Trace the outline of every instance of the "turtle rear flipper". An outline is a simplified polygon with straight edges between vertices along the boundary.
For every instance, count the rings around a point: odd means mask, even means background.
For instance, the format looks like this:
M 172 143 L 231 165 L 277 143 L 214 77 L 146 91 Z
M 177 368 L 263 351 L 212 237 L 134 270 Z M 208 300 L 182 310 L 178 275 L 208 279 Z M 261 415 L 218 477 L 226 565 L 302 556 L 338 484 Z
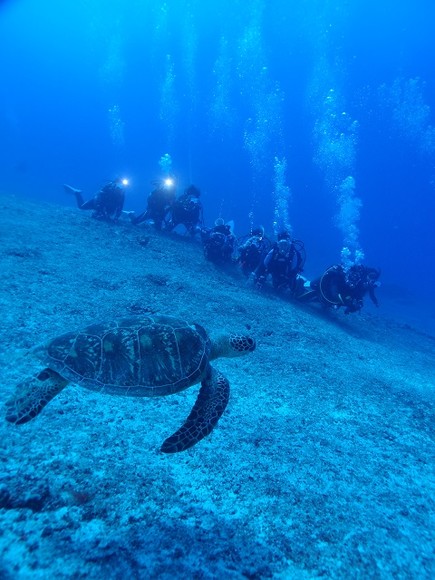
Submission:
M 14 397 L 6 402 L 6 420 L 11 423 L 18 425 L 28 422 L 40 413 L 41 411 L 69 382 L 53 370 L 46 368 L 37 375 L 27 379 L 17 385 L 17 390 Z
M 206 436 L 211 432 L 226 408 L 229 398 L 229 381 L 218 371 L 209 366 L 206 378 L 202 382 L 198 397 L 192 410 L 182 427 L 171 436 L 165 440 L 161 447 L 161 451 L 165 453 L 173 453 L 183 451 L 191 447 Z

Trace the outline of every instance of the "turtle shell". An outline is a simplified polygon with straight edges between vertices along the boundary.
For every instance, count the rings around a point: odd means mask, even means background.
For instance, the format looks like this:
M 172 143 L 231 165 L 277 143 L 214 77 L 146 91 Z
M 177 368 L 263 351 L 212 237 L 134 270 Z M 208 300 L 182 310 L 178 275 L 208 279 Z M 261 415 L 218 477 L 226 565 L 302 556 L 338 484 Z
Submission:
M 166 316 L 145 317 L 139 316 L 115 320 L 91 325 L 79 331 L 66 333 L 53 339 L 43 347 L 44 361 L 47 366 L 65 378 L 88 389 L 114 394 L 132 396 L 161 396 L 178 392 L 200 381 L 208 364 L 211 345 L 207 333 L 201 326 Z

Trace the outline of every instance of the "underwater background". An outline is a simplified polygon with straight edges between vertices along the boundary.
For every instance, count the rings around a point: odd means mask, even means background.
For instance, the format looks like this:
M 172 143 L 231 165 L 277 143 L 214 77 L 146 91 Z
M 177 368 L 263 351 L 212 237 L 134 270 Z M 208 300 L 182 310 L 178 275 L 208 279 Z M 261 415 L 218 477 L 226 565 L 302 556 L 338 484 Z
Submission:
M 202 190 L 206 222 L 210 226 L 218 215 L 235 222 L 237 236 L 246 234 L 252 224 L 262 223 L 271 236 L 277 227 L 290 226 L 294 236 L 305 241 L 307 252 L 306 274 L 312 277 L 339 260 L 342 247 L 364 252 L 366 264 L 380 268 L 386 295 L 404 290 L 415 294 L 415 300 L 432 296 L 435 275 L 431 259 L 435 252 L 434 219 L 435 91 L 433 75 L 433 4 L 428 0 L 394 2 L 390 0 L 317 1 L 313 0 L 187 1 L 55 1 L 7 0 L 1 3 L 0 24 L 0 113 L 2 189 L 61 204 L 71 204 L 60 185 L 71 182 L 90 196 L 107 180 L 122 173 L 131 179 L 126 208 L 142 210 L 153 181 L 161 176 L 160 158 L 168 152 L 180 192 L 191 182 Z
M 434 302 L 435 81 L 433 71 L 435 6 L 428 0 L 169 0 L 2 0 L 0 4 L 0 369 L 0 580 L 101 578 L 288 579 L 431 579 L 435 577 Z M 33 346 L 97 320 L 166 314 L 203 325 L 212 336 L 224 330 L 251 334 L 258 346 L 247 358 L 212 361 L 232 385 L 229 404 L 212 433 L 186 452 L 162 455 L 161 443 L 183 423 L 196 401 L 198 385 L 171 397 L 143 398 L 115 397 L 69 385 L 34 420 L 20 427 L 4 421 L 4 403 L 14 396 L 16 385 L 42 368 L 28 353 Z M 205 260 L 199 240 L 121 221 L 117 224 L 101 222 L 78 210 L 62 186 L 65 182 L 81 189 L 87 200 L 116 175 L 129 178 L 125 210 L 144 211 L 148 193 L 169 169 L 176 179 L 178 195 L 191 183 L 200 188 L 206 226 L 212 226 L 217 217 L 234 221 L 236 237 L 262 223 L 271 240 L 284 227 L 306 244 L 305 274 L 310 280 L 341 260 L 381 268 L 378 309 L 367 298 L 361 312 L 347 316 L 250 287 L 237 267 L 223 268 Z

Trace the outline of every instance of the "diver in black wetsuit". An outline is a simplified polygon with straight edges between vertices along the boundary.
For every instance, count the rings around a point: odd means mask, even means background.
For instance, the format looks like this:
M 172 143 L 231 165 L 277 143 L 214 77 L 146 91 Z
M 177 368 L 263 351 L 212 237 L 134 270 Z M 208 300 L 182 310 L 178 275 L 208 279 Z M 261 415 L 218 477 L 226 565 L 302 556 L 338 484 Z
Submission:
M 148 220 L 152 220 L 156 229 L 161 230 L 168 212 L 174 203 L 175 199 L 175 181 L 171 178 L 167 178 L 153 190 L 152 190 L 147 199 L 147 209 L 138 216 L 130 218 L 132 224 L 136 225 Z
M 226 224 L 222 218 L 216 219 L 214 227 L 210 229 L 203 229 L 201 232 L 201 237 L 203 245 L 204 254 L 206 259 L 215 263 L 231 263 L 236 244 L 236 239 L 231 230 L 231 224 Z
M 297 281 L 297 277 L 303 269 L 305 260 L 305 253 L 303 243 L 297 240 L 293 240 L 288 232 L 284 231 L 278 234 L 276 242 L 255 271 L 253 276 L 258 286 L 262 287 L 270 274 L 273 286 L 277 291 L 288 291 L 293 294 Z
M 167 229 L 171 231 L 181 224 L 183 225 L 192 236 L 199 232 L 203 221 L 203 210 L 200 198 L 200 190 L 193 185 L 190 185 L 181 196 L 177 198 L 170 209 L 171 218 L 167 225 Z
M 108 183 L 101 188 L 94 197 L 87 201 L 83 201 L 82 191 L 64 183 L 64 188 L 66 192 L 71 193 L 75 196 L 78 208 L 82 210 L 93 210 L 92 217 L 99 220 L 113 222 L 117 222 L 122 212 L 125 200 L 125 187 L 129 182 L 124 179 L 116 178 L 115 180 Z
M 304 301 L 315 299 L 327 306 L 332 307 L 337 309 L 341 307 L 345 308 L 344 313 L 347 314 L 359 311 L 363 305 L 363 299 L 366 293 L 377 307 L 379 303 L 375 294 L 375 288 L 380 285 L 379 281 L 380 273 L 378 269 L 355 264 L 346 270 L 340 265 L 333 265 L 326 270 L 321 277 L 311 282 L 306 293 L 301 295 L 300 299 Z
M 252 229 L 251 233 L 238 240 L 238 250 L 239 254 L 237 260 L 241 267 L 243 274 L 247 277 L 257 269 L 268 253 L 272 244 L 265 235 L 263 226 L 259 226 Z

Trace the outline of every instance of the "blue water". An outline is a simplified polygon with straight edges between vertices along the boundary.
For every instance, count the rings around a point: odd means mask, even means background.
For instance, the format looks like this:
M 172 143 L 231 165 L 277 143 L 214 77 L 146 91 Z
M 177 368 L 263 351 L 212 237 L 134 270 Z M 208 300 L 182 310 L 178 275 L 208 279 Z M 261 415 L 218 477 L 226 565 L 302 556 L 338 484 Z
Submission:
M 143 210 L 147 193 L 160 175 L 159 158 L 169 152 L 180 191 L 191 181 L 202 189 L 206 220 L 210 225 L 218 215 L 235 221 L 237 235 L 244 235 L 252 223 L 262 223 L 272 235 L 277 193 L 285 198 L 278 222 L 291 226 L 294 235 L 304 241 L 307 249 L 306 275 L 314 276 L 339 259 L 352 227 L 351 243 L 365 253 L 364 263 L 381 268 L 385 295 L 411 292 L 416 297 L 431 298 L 435 277 L 431 257 L 435 254 L 434 216 L 435 204 L 435 83 L 432 71 L 434 6 L 429 0 L 381 1 L 235 1 L 90 1 L 11 0 L 2 2 L 0 16 L 0 113 L 2 190 L 68 205 L 60 184 L 70 181 L 92 195 L 105 180 L 123 173 L 132 179 L 126 208 Z M 352 188 L 340 198 L 340 187 L 349 175 L 354 179 Z M 286 167 L 280 184 L 276 184 L 276 159 Z M 336 219 L 341 209 L 347 216 L 340 229 Z M 355 198 L 359 209 L 353 212 Z
M 193 311 L 218 328 L 234 323 L 251 329 L 259 341 L 253 364 L 228 366 L 233 397 L 216 434 L 188 452 L 164 460 L 157 450 L 179 406 L 126 406 L 73 391 L 59 397 L 22 431 L 0 419 L 1 476 L 0 481 L 0 578 L 80 577 L 106 578 L 433 578 L 433 378 L 435 214 L 435 78 L 433 73 L 435 1 L 429 0 L 0 0 L 0 192 L 2 199 L 3 328 L 1 405 L 21 377 L 19 353 L 43 336 L 87 322 L 91 315 L 132 312 Z M 179 194 L 192 182 L 201 190 L 206 226 L 219 217 L 234 221 L 236 236 L 244 236 L 254 224 L 262 224 L 271 240 L 284 226 L 306 245 L 305 275 L 312 279 L 333 263 L 359 261 L 382 270 L 378 310 L 366 299 L 362 316 L 325 313 L 246 288 L 206 261 L 185 277 L 175 270 L 198 254 L 193 242 L 158 234 L 142 237 L 139 246 L 131 223 L 72 222 L 74 199 L 63 191 L 64 182 L 82 189 L 86 200 L 115 175 L 130 178 L 125 210 L 144 211 L 149 190 L 165 173 L 162 160 L 168 154 Z M 203 279 L 215 274 L 219 288 L 203 296 Z M 166 241 L 169 248 L 180 248 L 180 262 L 157 245 Z M 84 259 L 86 244 L 92 244 L 96 263 Z M 115 268 L 105 252 L 117 258 Z

